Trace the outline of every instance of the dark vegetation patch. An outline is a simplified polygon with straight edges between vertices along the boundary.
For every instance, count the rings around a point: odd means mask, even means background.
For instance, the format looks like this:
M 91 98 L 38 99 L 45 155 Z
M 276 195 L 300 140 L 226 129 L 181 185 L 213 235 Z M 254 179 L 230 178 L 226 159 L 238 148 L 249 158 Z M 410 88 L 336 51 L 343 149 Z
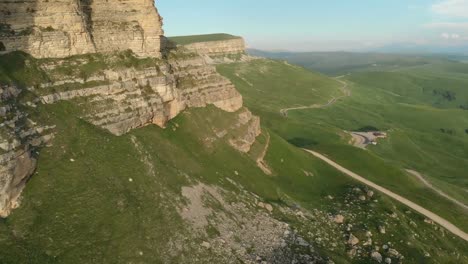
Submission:
M 457 133 L 452 129 L 449 129 L 441 128 L 440 131 L 445 134 L 454 135 Z
M 450 101 L 455 101 L 456 99 L 456 93 L 452 91 L 439 89 L 434 89 L 433 91 L 433 95 L 441 97 L 445 100 Z
M 0 56 L 0 84 L 5 84 L 14 83 L 21 86 L 25 86 L 37 84 L 48 81 L 48 79 L 45 73 L 40 69 L 38 65 L 38 61 L 31 56 L 23 52 L 17 51 Z
M 0 51 L 6 51 L 6 48 L 3 42 L 0 41 Z
M 296 138 L 289 139 L 288 142 L 293 145 L 302 148 L 306 148 L 317 145 L 318 143 L 318 142 L 314 140 L 309 138 L 295 137 Z
M 362 127 L 357 130 L 359 132 L 366 132 L 379 131 L 379 129 L 373 126 L 367 125 L 369 126 L 366 126 Z

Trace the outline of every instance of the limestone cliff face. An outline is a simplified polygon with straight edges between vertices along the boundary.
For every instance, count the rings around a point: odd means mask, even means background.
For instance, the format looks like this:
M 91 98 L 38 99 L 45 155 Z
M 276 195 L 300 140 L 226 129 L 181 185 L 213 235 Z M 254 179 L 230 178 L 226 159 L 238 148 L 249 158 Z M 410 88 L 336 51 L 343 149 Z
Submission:
M 21 91 L 16 86 L 0 86 L 0 97 L 2 104 L 0 108 L 0 119 L 2 122 L 0 125 L 0 217 L 6 217 L 10 211 L 18 206 L 18 199 L 27 181 L 34 171 L 36 164 L 36 159 L 32 150 L 36 147 L 47 142 L 53 138 L 52 127 L 37 124 L 29 119 L 28 115 L 21 111 L 15 102 Z
M 153 4 L 153 0 L 24 0 L 0 1 L 0 52 L 8 52 L 18 50 L 24 51 L 38 58 L 65 57 L 73 55 L 97 52 L 107 52 L 131 49 L 136 55 L 143 56 L 160 57 L 164 41 L 162 27 L 162 20 Z
M 208 64 L 217 64 L 237 62 L 244 62 L 256 59 L 246 54 L 246 47 L 244 39 L 240 37 L 233 37 L 235 38 L 215 41 L 210 40 L 197 42 L 183 45 L 184 48 L 193 52 L 200 54 Z
M 52 104 L 65 100 L 79 105 L 79 117 L 118 136 L 145 125 L 154 124 L 164 127 L 167 121 L 175 117 L 186 108 L 213 105 L 225 111 L 236 112 L 242 108 L 242 97 L 231 82 L 217 73 L 215 68 L 207 58 L 211 56 L 223 56 L 245 52 L 242 38 L 222 43 L 199 44 L 187 47 L 165 47 L 161 20 L 152 0 L 41 0 L 27 1 L 12 0 L 0 2 L 0 54 L 20 50 L 32 54 L 37 59 L 27 58 L 22 64 L 30 72 L 36 72 L 39 77 L 25 87 L 11 82 L 0 87 L 0 186 L 0 217 L 6 217 L 19 203 L 18 199 L 27 181 L 34 171 L 39 148 L 44 146 L 54 138 L 54 125 L 41 123 L 30 119 L 27 112 L 39 104 Z M 239 151 L 247 152 L 260 132 L 259 118 L 240 111 L 236 136 L 229 143 Z M 20 100 L 20 94 L 27 91 L 28 96 Z
M 150 124 L 154 124 L 163 127 L 167 121 L 177 116 L 180 112 L 189 107 L 202 107 L 212 104 L 225 111 L 234 112 L 242 107 L 242 97 L 228 80 L 218 74 L 213 66 L 207 64 L 199 55 L 178 51 L 180 58 L 174 58 L 167 60 L 160 60 L 156 65 L 138 69 L 134 68 L 121 68 L 99 71 L 86 79 L 76 78 L 66 76 L 56 79 L 52 82 L 43 84 L 37 88 L 32 87 L 29 89 L 37 94 L 43 94 L 40 98 L 43 103 L 50 104 L 65 100 L 77 100 L 88 98 L 83 106 L 84 111 L 82 117 L 91 123 L 108 130 L 115 135 L 122 135 L 135 128 Z M 79 86 L 88 88 L 69 89 L 59 92 L 49 93 L 45 91 L 56 90 L 55 87 L 65 87 L 70 86 Z M 53 69 L 54 65 L 44 65 L 44 68 Z
M 223 55 L 236 54 L 240 54 L 245 52 L 245 42 L 243 38 L 234 38 L 234 39 L 215 41 L 199 42 L 186 45 L 184 46 L 188 49 L 203 55 L 216 56 Z

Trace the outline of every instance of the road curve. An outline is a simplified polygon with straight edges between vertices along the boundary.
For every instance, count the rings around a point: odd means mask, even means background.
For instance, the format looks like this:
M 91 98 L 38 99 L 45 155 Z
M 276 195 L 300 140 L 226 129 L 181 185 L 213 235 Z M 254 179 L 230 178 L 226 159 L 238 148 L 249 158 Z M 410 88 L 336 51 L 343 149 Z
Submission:
M 335 77 L 334 79 L 340 83 L 342 84 L 341 90 L 342 89 L 344 93 L 344 95 L 330 99 L 327 103 L 322 105 L 318 104 L 316 104 L 308 106 L 302 106 L 296 107 L 284 108 L 280 110 L 281 115 L 287 117 L 288 113 L 288 111 L 296 110 L 311 109 L 324 108 L 329 106 L 335 103 L 340 99 L 347 97 L 351 95 L 351 93 L 348 89 L 348 83 L 345 82 L 338 79 L 345 77 L 345 75 L 343 76 Z
M 417 178 L 425 185 L 429 188 L 433 190 L 441 196 L 444 197 L 449 200 L 468 211 L 468 205 L 465 204 L 447 194 L 441 190 L 435 187 L 422 176 L 419 172 L 412 170 L 407 169 L 406 171 Z
M 303 149 L 308 152 L 314 156 L 322 160 L 331 166 L 335 168 L 341 172 L 366 185 L 386 195 L 407 206 L 430 219 L 436 223 L 440 225 L 455 235 L 463 239 L 463 240 L 468 241 L 468 234 L 463 231 L 448 221 L 432 212 L 409 200 L 391 191 L 376 184 L 353 172 L 343 167 L 330 159 L 319 153 L 311 150 Z

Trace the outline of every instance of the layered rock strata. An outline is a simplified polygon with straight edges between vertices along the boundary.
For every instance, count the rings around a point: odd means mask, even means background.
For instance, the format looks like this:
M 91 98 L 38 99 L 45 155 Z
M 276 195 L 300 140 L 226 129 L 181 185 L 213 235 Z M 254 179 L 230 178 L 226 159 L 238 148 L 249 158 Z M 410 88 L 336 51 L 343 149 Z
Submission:
M 53 126 L 41 126 L 29 118 L 29 116 L 18 108 L 16 101 L 21 90 L 14 86 L 2 86 L 0 89 L 0 97 L 2 104 L 0 108 L 0 119 L 2 122 L 0 125 L 0 217 L 6 217 L 12 209 L 16 208 L 19 204 L 18 199 L 27 181 L 34 171 L 36 166 L 35 149 L 53 138 Z
M 235 38 L 227 40 L 214 41 L 198 42 L 186 45 L 184 47 L 190 50 L 203 55 L 215 56 L 224 55 L 245 53 L 245 43 L 244 39 L 239 37 L 240 38 Z
M 49 104 L 64 100 L 77 100 L 85 98 L 83 118 L 93 124 L 101 127 L 116 135 L 122 135 L 135 128 L 150 124 L 154 124 L 163 127 L 167 121 L 173 118 L 188 107 L 202 107 L 212 104 L 225 111 L 234 112 L 242 108 L 242 97 L 228 80 L 218 74 L 213 66 L 209 65 L 199 56 L 194 53 L 183 53 L 178 55 L 185 57 L 181 59 L 174 58 L 167 61 L 162 60 L 156 65 L 140 69 L 132 68 L 108 69 L 96 72 L 93 76 L 86 79 L 70 79 L 66 77 L 51 83 L 43 84 L 38 88 L 30 88 L 37 94 L 45 94 L 40 97 L 43 103 Z M 43 91 L 58 90 L 57 86 L 64 91 L 47 94 Z M 69 89 L 65 87 L 86 87 L 88 88 Z M 49 65 L 45 68 L 52 68 L 55 66 Z
M 0 2 L 0 52 L 9 52 L 17 50 L 22 50 L 38 58 L 65 57 L 73 55 L 100 52 L 120 51 L 130 49 L 137 55 L 147 57 L 160 57 L 164 41 L 162 26 L 162 20 L 152 0 L 106 0 L 12 0 Z

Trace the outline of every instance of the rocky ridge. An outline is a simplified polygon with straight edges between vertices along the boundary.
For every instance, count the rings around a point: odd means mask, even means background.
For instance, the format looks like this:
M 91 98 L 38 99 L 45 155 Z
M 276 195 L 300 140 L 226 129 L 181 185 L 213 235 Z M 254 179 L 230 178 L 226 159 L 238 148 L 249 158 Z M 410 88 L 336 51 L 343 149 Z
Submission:
M 212 37 L 214 35 L 202 35 L 198 36 L 195 42 L 187 43 L 187 44 L 182 41 L 182 44 L 178 44 L 186 49 L 201 55 L 205 60 L 208 64 L 214 64 L 238 62 L 247 62 L 255 58 L 246 54 L 246 47 L 245 40 L 241 37 L 231 36 L 227 39 L 217 40 L 213 40 Z M 181 38 L 183 39 L 187 37 L 174 37 L 176 38 L 171 38 L 168 45 L 175 46 L 177 45 L 176 41 Z
M 240 37 L 227 40 L 213 41 L 197 42 L 189 44 L 184 46 L 188 49 L 203 55 L 216 56 L 223 55 L 223 56 L 231 54 L 239 54 L 245 52 L 245 42 L 243 38 Z

